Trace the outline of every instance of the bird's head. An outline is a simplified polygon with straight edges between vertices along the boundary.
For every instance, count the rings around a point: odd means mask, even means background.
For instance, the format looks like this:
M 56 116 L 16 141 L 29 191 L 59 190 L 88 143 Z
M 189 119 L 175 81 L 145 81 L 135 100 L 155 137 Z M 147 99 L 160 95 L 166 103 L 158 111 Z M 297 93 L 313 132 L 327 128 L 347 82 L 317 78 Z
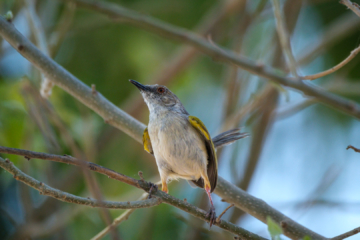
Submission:
M 133 80 L 128 80 L 133 84 L 139 89 L 142 96 L 150 111 L 151 112 L 155 110 L 168 110 L 188 114 L 177 96 L 173 93 L 166 87 L 158 84 L 152 85 L 144 85 L 138 82 Z

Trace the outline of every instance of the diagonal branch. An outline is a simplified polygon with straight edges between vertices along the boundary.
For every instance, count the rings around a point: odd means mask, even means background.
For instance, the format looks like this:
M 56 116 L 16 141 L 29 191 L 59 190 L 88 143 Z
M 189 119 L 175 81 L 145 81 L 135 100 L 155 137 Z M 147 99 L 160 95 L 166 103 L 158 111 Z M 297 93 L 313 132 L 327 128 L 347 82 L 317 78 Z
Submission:
M 41 195 L 49 196 L 59 200 L 65 202 L 83 205 L 102 208 L 121 209 L 146 208 L 158 205 L 163 201 L 159 198 L 154 198 L 140 201 L 126 202 L 103 201 L 99 201 L 94 199 L 80 197 L 69 193 L 67 193 L 51 187 L 27 175 L 20 170 L 16 167 L 7 159 L 5 160 L 0 157 L 0 167 L 1 167 L 10 173 L 13 174 L 15 179 L 22 182 L 31 187 L 39 191 Z
M 158 34 L 166 38 L 182 42 L 193 46 L 216 60 L 234 64 L 254 74 L 265 78 L 277 83 L 303 92 L 305 95 L 317 98 L 320 102 L 357 118 L 360 119 L 360 106 L 354 102 L 332 94 L 325 91 L 319 87 L 311 86 L 301 81 L 296 81 L 292 78 L 285 77 L 279 74 L 279 70 L 274 69 L 268 66 L 260 65 L 248 58 L 239 55 L 233 51 L 215 46 L 200 36 L 182 28 L 177 27 L 148 16 L 140 14 L 136 12 L 119 6 L 119 5 L 104 2 L 81 0 L 75 0 L 77 5 L 97 11 L 106 15 L 115 20 L 120 20 L 154 33 Z M 31 61 L 30 59 L 21 52 L 20 53 Z M 8 41 L 10 40 L 5 37 Z

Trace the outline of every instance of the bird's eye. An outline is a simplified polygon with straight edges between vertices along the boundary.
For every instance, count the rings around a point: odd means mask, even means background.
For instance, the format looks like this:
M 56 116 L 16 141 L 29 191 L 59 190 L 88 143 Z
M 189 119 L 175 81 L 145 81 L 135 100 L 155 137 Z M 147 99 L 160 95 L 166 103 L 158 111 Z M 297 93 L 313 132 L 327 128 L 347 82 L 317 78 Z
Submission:
M 165 92 L 165 88 L 161 87 L 160 86 L 157 90 L 158 93 L 164 93 Z

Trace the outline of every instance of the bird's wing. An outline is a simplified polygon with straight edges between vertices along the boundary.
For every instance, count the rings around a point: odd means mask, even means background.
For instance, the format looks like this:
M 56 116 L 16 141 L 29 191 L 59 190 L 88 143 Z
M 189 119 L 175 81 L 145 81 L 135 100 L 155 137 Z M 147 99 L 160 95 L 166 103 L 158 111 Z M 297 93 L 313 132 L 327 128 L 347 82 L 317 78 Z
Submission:
M 143 134 L 143 143 L 145 151 L 146 151 L 151 154 L 153 155 L 153 150 L 150 138 L 148 131 L 148 130 L 146 127 Z
M 217 163 L 217 159 L 214 145 L 211 138 L 209 133 L 205 126 L 201 121 L 201 120 L 196 117 L 192 116 L 189 116 L 188 119 L 191 124 L 200 134 L 203 137 L 205 144 L 208 156 L 207 173 L 210 182 L 211 188 L 211 193 L 215 189 L 217 182 L 218 173 L 217 175 L 218 168 Z M 200 180 L 196 181 L 193 182 L 200 187 L 204 187 L 204 183 Z

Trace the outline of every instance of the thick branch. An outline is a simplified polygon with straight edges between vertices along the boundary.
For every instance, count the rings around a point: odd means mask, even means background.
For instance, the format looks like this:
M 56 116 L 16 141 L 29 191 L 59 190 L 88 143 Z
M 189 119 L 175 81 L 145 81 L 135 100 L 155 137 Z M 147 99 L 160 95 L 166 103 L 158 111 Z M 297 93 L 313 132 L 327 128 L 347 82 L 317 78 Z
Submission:
M 34 152 L 31 151 L 4 147 L 0 147 L 0 152 L 5 153 L 19 155 L 29 158 L 35 158 L 65 163 L 78 166 L 86 167 L 90 170 L 103 174 L 113 179 L 124 182 L 130 185 L 137 187 L 146 191 L 149 191 L 151 185 L 147 182 L 142 180 L 137 180 L 101 166 L 93 163 L 84 161 L 68 156 L 62 156 L 50 154 Z M 163 202 L 176 207 L 198 218 L 208 222 L 209 220 L 205 211 L 194 206 L 184 201 L 178 199 L 161 191 L 157 191 L 151 195 L 155 195 L 159 199 L 159 203 Z M 0 167 L 15 175 L 15 179 L 21 181 L 30 186 L 40 191 L 45 192 L 42 188 L 42 183 L 26 175 L 14 166 L 10 161 L 0 158 Z M 229 222 L 221 220 L 221 221 L 214 224 L 221 228 L 248 240 L 265 240 L 265 239 L 233 224 Z M 64 199 L 64 193 L 48 186 L 49 192 L 59 191 L 59 193 L 53 194 L 43 194 L 65 201 L 69 198 L 66 194 Z M 99 201 L 91 201 L 95 203 L 100 204 L 105 202 L 113 204 L 117 202 L 111 202 L 105 201 L 100 203 Z M 90 199 L 82 198 L 69 194 L 68 195 L 84 200 L 90 201 Z M 79 200 L 75 200 L 74 203 L 78 203 Z M 141 201 L 135 201 L 133 203 L 143 202 Z M 26 176 L 21 178 L 18 177 L 24 175 Z M 83 204 L 86 205 L 95 206 L 90 204 Z M 131 206 L 126 203 L 126 206 Z
M 52 197 L 61 201 L 94 207 L 117 209 L 147 208 L 158 205 L 162 202 L 160 198 L 154 198 L 146 200 L 129 202 L 100 201 L 93 199 L 80 197 L 69 193 L 67 193 L 51 187 L 27 175 L 20 170 L 16 167 L 7 159 L 5 160 L 0 157 L 0 167 L 1 167 L 10 173 L 13 174 L 15 179 L 22 182 L 31 187 L 39 191 L 40 194 Z

